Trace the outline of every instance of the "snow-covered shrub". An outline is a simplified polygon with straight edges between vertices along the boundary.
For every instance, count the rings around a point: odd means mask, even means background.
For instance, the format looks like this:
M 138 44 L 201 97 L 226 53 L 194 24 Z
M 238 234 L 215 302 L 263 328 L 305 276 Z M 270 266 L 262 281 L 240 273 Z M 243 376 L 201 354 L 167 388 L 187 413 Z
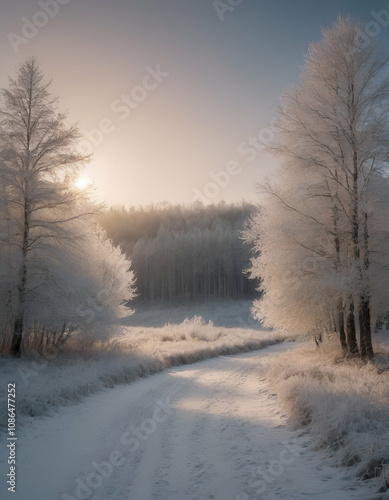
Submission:
M 287 353 L 279 355 L 272 364 L 268 376 L 272 388 L 277 394 L 281 403 L 287 411 L 292 422 L 298 425 L 307 426 L 311 433 L 312 439 L 315 445 L 326 450 L 336 465 L 355 466 L 357 475 L 365 479 L 380 475 L 385 464 L 389 463 L 389 363 L 385 364 L 387 369 L 383 371 L 383 361 L 389 354 L 389 350 L 380 346 L 376 346 L 377 352 L 382 352 L 379 367 L 372 363 L 366 364 L 361 361 L 340 362 L 337 344 L 334 340 L 323 343 L 319 349 L 313 345 L 306 345 Z
M 221 331 L 215 328 L 211 319 L 207 324 L 202 316 L 195 315 L 191 319 L 187 318 L 180 324 L 175 324 L 167 323 L 162 330 L 167 332 L 167 339 L 169 335 L 172 340 L 186 340 L 215 341 L 223 335 Z

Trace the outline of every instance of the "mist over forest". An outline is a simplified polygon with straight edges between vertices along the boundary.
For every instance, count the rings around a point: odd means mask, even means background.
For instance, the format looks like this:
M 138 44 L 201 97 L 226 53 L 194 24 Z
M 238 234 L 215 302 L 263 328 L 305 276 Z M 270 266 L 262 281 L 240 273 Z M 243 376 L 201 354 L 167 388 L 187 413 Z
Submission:
M 136 278 L 138 299 L 142 301 L 147 300 L 165 300 L 170 302 L 178 300 L 204 300 L 216 298 L 238 298 L 254 296 L 259 281 L 250 279 L 247 272 L 252 246 L 242 240 L 242 232 L 248 220 L 257 209 L 254 205 L 243 202 L 239 204 L 227 204 L 223 202 L 216 205 L 203 206 L 200 202 L 190 206 L 165 204 L 164 203 L 138 208 L 115 207 L 105 212 L 100 216 L 99 221 L 114 245 L 118 245 L 131 261 Z

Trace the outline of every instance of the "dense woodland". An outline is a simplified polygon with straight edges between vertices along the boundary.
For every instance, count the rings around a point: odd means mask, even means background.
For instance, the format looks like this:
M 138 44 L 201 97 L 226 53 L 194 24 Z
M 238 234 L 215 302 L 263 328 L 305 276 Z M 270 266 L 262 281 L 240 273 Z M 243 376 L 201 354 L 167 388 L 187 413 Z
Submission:
M 140 300 L 155 300 L 160 299 L 170 301 L 185 298 L 199 300 L 230 297 L 236 298 L 253 294 L 258 283 L 254 280 L 249 280 L 245 272 L 249 262 L 251 246 L 242 241 L 242 232 L 245 222 L 255 209 L 252 205 L 246 204 L 232 205 L 222 203 L 205 207 L 199 203 L 188 207 L 163 204 L 136 209 L 114 208 L 101 215 L 100 222 L 115 245 L 119 245 L 131 260 L 136 279 L 137 290 Z

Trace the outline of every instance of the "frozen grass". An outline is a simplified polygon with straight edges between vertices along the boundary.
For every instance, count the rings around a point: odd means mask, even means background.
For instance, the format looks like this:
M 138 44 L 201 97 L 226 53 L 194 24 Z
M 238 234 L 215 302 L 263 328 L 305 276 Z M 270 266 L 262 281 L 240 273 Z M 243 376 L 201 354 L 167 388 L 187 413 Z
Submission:
M 138 333 L 121 343 L 122 346 L 127 346 L 138 354 L 146 358 L 159 360 L 163 368 L 184 364 L 192 363 L 221 355 L 231 355 L 264 348 L 269 345 L 282 341 L 286 337 L 270 332 L 260 332 L 256 330 L 215 327 L 211 323 L 206 324 L 202 322 L 202 318 L 195 317 L 191 320 L 185 320 L 181 325 L 169 324 L 159 329 L 150 329 L 146 332 Z
M 0 398 L 3 402 L 0 406 L 1 425 L 4 426 L 6 421 L 6 406 L 4 402 L 7 383 L 17 382 L 17 410 L 20 424 L 29 417 L 49 414 L 58 408 L 79 401 L 86 396 L 117 384 L 127 383 L 176 365 L 191 363 L 216 356 L 240 353 L 258 349 L 282 341 L 284 337 L 265 330 L 250 328 L 215 326 L 210 320 L 206 321 L 200 316 L 195 316 L 191 319 L 186 319 L 180 324 L 168 323 L 161 327 L 147 326 L 147 314 L 141 311 L 135 322 L 139 326 L 122 326 L 122 335 L 113 339 L 109 345 L 97 345 L 86 352 L 80 353 L 75 346 L 68 346 L 67 351 L 44 357 L 32 356 L 28 359 L 14 360 L 5 358 L 1 360 L 0 375 L 3 382 L 0 392 Z M 237 317 L 236 324 L 241 325 L 241 318 L 245 317 L 249 306 L 247 302 L 244 306 L 234 303 L 231 307 L 242 312 Z M 228 309 L 228 304 L 219 303 L 209 314 L 217 318 L 216 310 L 222 318 L 222 310 Z M 181 307 L 172 311 L 170 316 L 175 317 L 182 315 Z M 159 318 L 170 315 L 164 307 L 160 311 Z M 149 324 L 155 324 L 156 313 L 149 318 Z M 231 317 L 226 324 L 233 324 Z
M 350 466 L 361 479 L 379 478 L 379 486 L 383 492 L 389 487 L 389 348 L 382 345 L 376 345 L 377 356 L 373 363 L 365 364 L 358 360 L 342 362 L 339 358 L 339 349 L 338 342 L 333 340 L 324 342 L 319 349 L 314 345 L 305 345 L 287 353 L 279 355 L 271 365 L 267 376 L 272 387 L 293 423 L 305 427 L 310 431 L 313 443 L 318 448 L 326 450 L 333 464 L 339 466 Z

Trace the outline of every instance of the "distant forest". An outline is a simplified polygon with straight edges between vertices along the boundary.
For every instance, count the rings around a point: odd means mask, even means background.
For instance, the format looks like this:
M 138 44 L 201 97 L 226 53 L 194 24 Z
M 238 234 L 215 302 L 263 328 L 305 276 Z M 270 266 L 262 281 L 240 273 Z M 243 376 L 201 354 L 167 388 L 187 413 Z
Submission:
M 132 261 L 132 267 L 136 276 L 136 285 L 140 300 L 167 300 L 188 299 L 203 300 L 211 298 L 236 298 L 253 295 L 258 284 L 255 280 L 249 279 L 245 272 L 249 264 L 250 253 L 252 249 L 249 244 L 242 242 L 241 235 L 245 221 L 254 213 L 255 207 L 249 204 L 222 204 L 207 206 L 196 204 L 189 207 L 164 203 L 143 208 L 112 208 L 102 214 L 99 221 L 115 245 L 119 245 Z

